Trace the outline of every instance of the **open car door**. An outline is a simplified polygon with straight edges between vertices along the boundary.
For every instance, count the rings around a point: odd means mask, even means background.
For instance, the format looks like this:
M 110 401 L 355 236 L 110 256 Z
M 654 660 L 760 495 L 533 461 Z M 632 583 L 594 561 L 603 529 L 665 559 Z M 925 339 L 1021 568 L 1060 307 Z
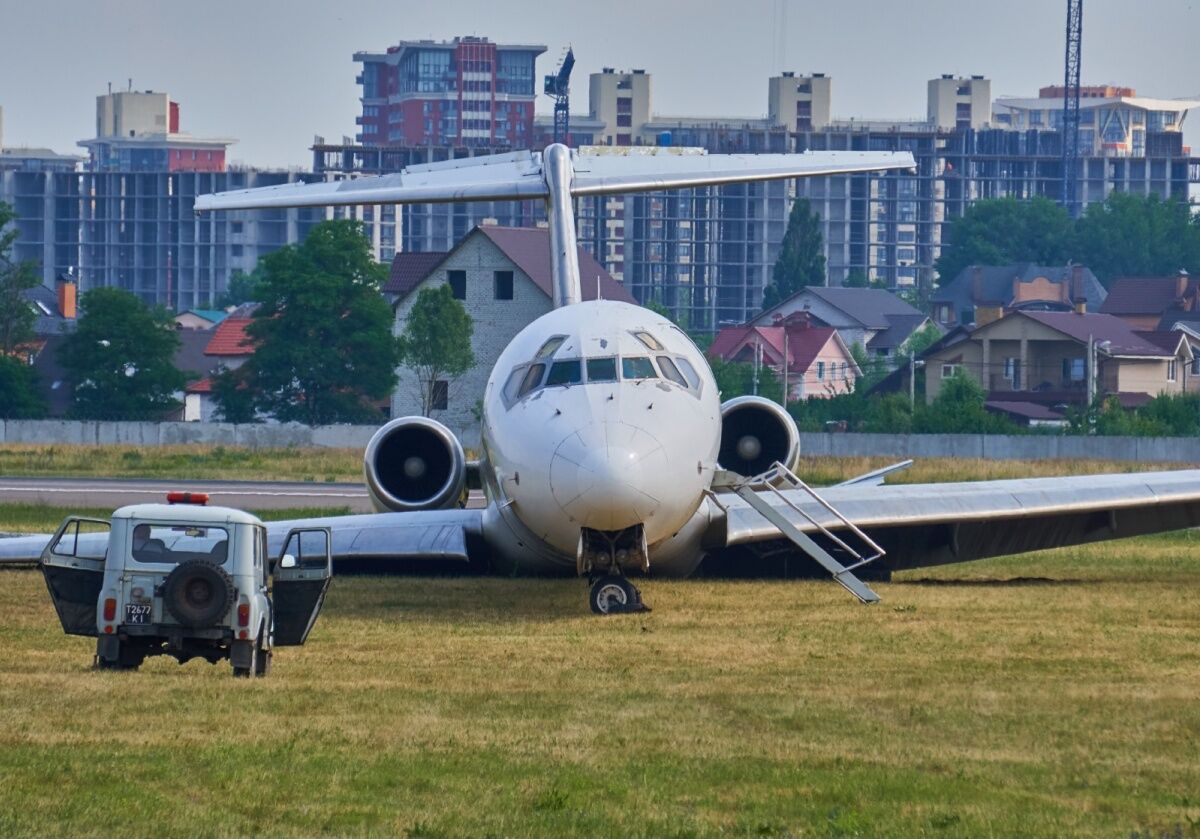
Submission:
M 331 531 L 327 527 L 294 529 L 286 536 L 282 553 L 274 565 L 272 595 L 274 622 L 274 645 L 291 646 L 304 644 L 322 606 L 332 575 Z
M 69 516 L 63 523 L 42 552 L 40 563 L 51 598 L 65 633 L 70 635 L 97 636 L 97 612 L 109 539 L 110 523 L 102 520 Z

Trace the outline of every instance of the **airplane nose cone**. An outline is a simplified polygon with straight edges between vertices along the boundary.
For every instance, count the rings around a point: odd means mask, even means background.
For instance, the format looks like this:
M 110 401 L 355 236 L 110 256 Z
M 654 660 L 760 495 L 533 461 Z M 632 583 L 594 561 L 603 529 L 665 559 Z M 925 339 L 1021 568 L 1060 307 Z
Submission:
M 550 481 L 554 498 L 563 512 L 578 525 L 601 530 L 619 530 L 648 520 L 660 506 L 652 485 L 655 475 L 666 466 L 663 448 L 654 437 L 642 430 L 622 423 L 610 423 L 603 426 L 592 426 L 568 436 L 557 448 L 551 466 Z

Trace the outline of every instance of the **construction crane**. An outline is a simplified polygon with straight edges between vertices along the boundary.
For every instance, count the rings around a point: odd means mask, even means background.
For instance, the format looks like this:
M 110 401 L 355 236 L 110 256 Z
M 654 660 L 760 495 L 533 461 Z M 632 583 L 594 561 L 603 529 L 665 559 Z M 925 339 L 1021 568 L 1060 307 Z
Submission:
M 575 62 L 572 49 L 570 47 L 561 61 L 556 74 L 545 76 L 544 92 L 555 99 L 554 112 L 554 143 L 567 143 L 569 128 L 569 78 Z
M 1083 0 L 1067 0 L 1067 16 L 1062 125 L 1062 205 L 1073 217 L 1078 215 L 1079 206 L 1078 183 L 1080 150 L 1079 143 L 1081 66 L 1082 12 Z

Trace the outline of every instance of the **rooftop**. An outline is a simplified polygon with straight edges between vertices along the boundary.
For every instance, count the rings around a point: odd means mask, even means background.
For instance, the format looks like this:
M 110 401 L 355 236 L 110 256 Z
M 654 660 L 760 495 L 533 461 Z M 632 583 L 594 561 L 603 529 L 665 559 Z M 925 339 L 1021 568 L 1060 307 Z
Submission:
M 1108 296 L 1100 308 L 1099 312 L 1116 315 L 1161 315 L 1176 305 L 1183 297 L 1195 292 L 1200 285 L 1200 278 L 1192 278 L 1185 274 L 1169 277 L 1128 277 L 1115 279 L 1110 287 Z
M 233 357 L 253 356 L 254 350 L 252 339 L 246 334 L 246 328 L 254 321 L 252 317 L 231 315 L 223 320 L 213 331 L 205 347 L 204 354 L 208 356 Z M 203 336 L 208 337 L 208 332 L 200 332 Z

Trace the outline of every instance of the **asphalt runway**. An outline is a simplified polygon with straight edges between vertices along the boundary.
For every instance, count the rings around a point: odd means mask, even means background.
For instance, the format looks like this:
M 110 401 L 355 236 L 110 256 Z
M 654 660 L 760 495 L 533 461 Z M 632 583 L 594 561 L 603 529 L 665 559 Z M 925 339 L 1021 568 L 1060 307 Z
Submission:
M 27 503 L 70 508 L 115 508 L 131 504 L 165 501 L 167 492 L 177 490 L 210 494 L 210 504 L 252 510 L 285 509 L 308 507 L 347 507 L 353 512 L 374 512 L 365 488 L 361 483 L 273 482 L 201 480 L 0 477 L 0 503 Z M 483 495 L 477 491 L 472 491 L 468 507 L 483 507 Z

